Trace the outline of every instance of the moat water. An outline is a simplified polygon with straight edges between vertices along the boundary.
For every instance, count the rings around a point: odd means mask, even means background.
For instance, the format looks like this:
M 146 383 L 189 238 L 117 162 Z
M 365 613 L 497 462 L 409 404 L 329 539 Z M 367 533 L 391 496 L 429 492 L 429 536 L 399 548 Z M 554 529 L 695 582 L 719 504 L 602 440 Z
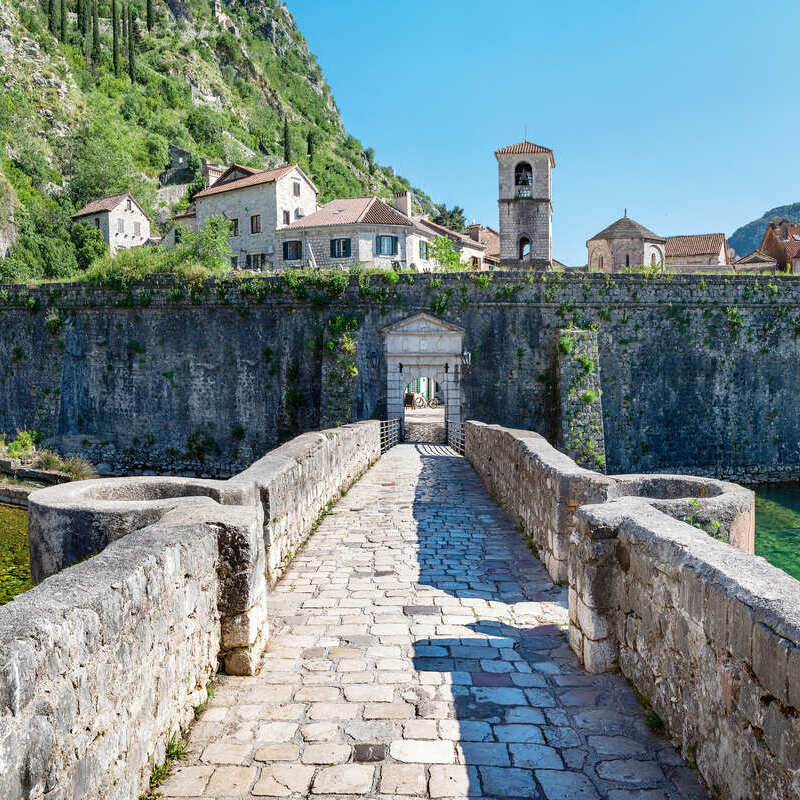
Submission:
M 31 580 L 28 540 L 27 512 L 22 508 L 0 504 L 0 606 L 8 601 L 14 596 L 32 587 Z
M 778 484 L 756 487 L 756 535 L 755 552 L 800 581 L 800 484 Z

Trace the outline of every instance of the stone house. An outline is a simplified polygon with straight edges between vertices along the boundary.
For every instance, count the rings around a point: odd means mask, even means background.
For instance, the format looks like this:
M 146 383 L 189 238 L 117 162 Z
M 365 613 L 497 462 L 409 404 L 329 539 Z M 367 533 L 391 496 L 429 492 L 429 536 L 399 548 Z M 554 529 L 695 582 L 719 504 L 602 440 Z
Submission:
M 760 250 L 757 250 L 737 260 L 733 266 L 735 272 L 755 272 L 768 271 L 772 272 L 776 271 L 778 264 L 776 259 Z
M 484 270 L 488 268 L 486 264 L 486 245 L 479 241 L 472 239 L 469 235 L 460 233 L 420 216 L 413 218 L 416 226 L 421 232 L 430 234 L 433 238 L 440 237 L 449 239 L 458 255 L 462 264 L 468 265 L 477 270 Z
M 655 266 L 665 261 L 665 251 L 666 239 L 661 237 L 634 220 L 628 217 L 627 213 L 622 217 L 587 241 L 589 271 L 612 273 L 644 265 Z
M 230 244 L 233 251 L 232 264 L 233 268 L 258 270 L 278 266 L 281 261 L 276 246 L 278 232 L 317 210 L 317 188 L 298 165 L 294 164 L 268 170 L 264 170 L 233 164 L 226 169 L 213 184 L 193 195 L 195 229 L 202 228 L 211 216 L 219 215 L 230 219 L 233 228 Z
M 130 193 L 122 193 L 91 201 L 73 215 L 73 220 L 95 226 L 99 229 L 112 254 L 121 249 L 127 249 L 151 243 L 150 221 L 147 215 Z
M 169 227 L 161 242 L 162 246 L 169 247 L 173 247 L 179 243 L 181 228 L 186 228 L 193 231 L 196 230 L 197 224 L 196 208 L 193 206 L 185 211 L 175 214 L 170 221 Z
M 527 141 L 497 149 L 495 155 L 498 162 L 500 260 L 508 264 L 517 264 L 521 262 L 528 266 L 550 268 L 552 235 L 551 172 L 555 164 L 552 150 Z
M 788 269 L 795 274 L 800 273 L 800 224 L 790 222 L 786 219 L 775 220 L 769 224 L 762 240 L 760 251 L 775 259 L 779 269 Z
M 499 232 L 489 227 L 476 223 L 472 223 L 468 228 L 468 234 L 471 239 L 485 245 L 486 249 L 484 256 L 484 262 L 491 268 L 500 264 L 500 236 Z
M 666 238 L 665 254 L 667 263 L 672 267 L 683 268 L 726 265 L 730 263 L 730 248 L 724 234 L 720 233 L 709 234 L 672 236 Z M 680 271 L 690 271 L 688 268 Z
M 274 266 L 279 269 L 306 266 L 322 268 L 345 268 L 359 263 L 387 268 L 400 267 L 429 272 L 435 265 L 428 255 L 429 245 L 436 236 L 410 217 L 375 196 L 332 200 L 315 212 L 294 221 L 276 231 L 277 253 Z

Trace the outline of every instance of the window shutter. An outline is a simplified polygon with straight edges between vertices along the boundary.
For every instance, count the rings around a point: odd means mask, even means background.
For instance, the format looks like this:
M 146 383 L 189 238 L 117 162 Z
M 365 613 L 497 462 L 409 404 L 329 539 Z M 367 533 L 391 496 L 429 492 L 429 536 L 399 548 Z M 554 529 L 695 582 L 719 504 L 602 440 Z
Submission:
M 351 257 L 351 239 L 344 239 L 344 251 L 343 253 L 344 257 Z
M 288 260 L 289 245 L 289 242 L 283 242 L 283 258 L 284 260 Z
M 375 253 L 376 255 L 380 254 L 381 250 L 381 238 L 380 236 L 376 236 Z
M 392 245 L 391 250 L 391 254 L 393 255 L 397 255 L 398 251 L 398 237 L 394 236 L 392 237 L 391 238 L 391 243 Z
M 336 240 L 331 238 L 330 243 L 330 257 L 335 259 L 336 255 Z

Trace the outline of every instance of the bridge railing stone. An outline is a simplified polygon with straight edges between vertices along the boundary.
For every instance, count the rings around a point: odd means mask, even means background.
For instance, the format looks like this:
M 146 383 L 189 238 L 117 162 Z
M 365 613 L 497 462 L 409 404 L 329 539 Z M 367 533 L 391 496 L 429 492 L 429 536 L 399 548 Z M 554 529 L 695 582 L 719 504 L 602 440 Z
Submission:
M 0 797 L 6 800 L 52 797 L 80 800 L 134 799 L 144 790 L 154 762 L 163 762 L 166 741 L 193 717 L 193 708 L 206 700 L 208 680 L 219 668 L 236 675 L 254 674 L 268 639 L 267 586 L 277 578 L 325 511 L 380 455 L 380 422 L 370 421 L 300 436 L 275 450 L 229 481 L 150 477 L 90 480 L 34 491 L 30 499 L 31 547 L 42 583 L 0 608 Z
M 604 476 L 581 469 L 535 433 L 468 422 L 466 455 L 498 501 L 514 517 L 542 555 L 553 579 L 560 580 L 565 559 L 570 613 L 569 638 L 571 647 L 589 672 L 620 670 L 634 685 L 688 760 L 695 762 L 710 787 L 721 797 L 779 800 L 800 794 L 800 583 L 753 554 L 754 493 L 732 483 L 690 476 L 660 475 Z M 567 531 L 566 558 L 560 556 Z M 593 491 L 597 499 L 584 500 Z

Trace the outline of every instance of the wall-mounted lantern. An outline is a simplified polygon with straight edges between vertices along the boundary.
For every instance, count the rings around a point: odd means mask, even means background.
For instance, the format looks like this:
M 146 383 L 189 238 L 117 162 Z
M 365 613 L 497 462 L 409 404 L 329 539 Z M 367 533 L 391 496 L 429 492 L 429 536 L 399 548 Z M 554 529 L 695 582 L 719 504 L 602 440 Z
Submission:
M 399 368 L 399 373 L 401 373 L 402 375 L 403 369 L 403 365 L 401 361 L 398 366 Z
M 373 371 L 377 370 L 379 362 L 379 357 L 377 352 L 373 351 L 368 354 L 368 361 L 369 365 Z
M 470 369 L 471 365 L 471 355 L 472 355 L 470 351 L 464 350 L 461 355 L 461 359 L 463 367 L 463 373 L 468 373 Z
M 449 363 L 445 363 L 444 369 L 446 374 L 449 374 Z

